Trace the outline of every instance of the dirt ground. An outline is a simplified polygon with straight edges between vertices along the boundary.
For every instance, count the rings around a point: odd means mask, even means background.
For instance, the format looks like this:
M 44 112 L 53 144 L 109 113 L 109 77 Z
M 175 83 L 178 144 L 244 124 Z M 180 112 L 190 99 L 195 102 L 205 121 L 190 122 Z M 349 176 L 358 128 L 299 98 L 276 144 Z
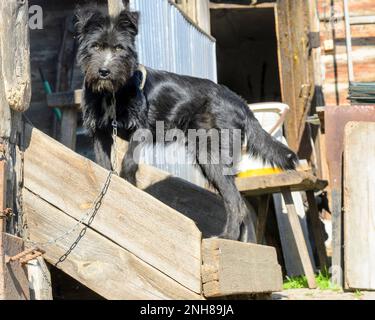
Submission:
M 291 290 L 286 290 L 272 294 L 272 300 L 375 300 L 375 292 L 360 291 L 356 292 L 347 292 L 326 290 L 313 289 L 315 290 L 307 289 L 289 289 Z

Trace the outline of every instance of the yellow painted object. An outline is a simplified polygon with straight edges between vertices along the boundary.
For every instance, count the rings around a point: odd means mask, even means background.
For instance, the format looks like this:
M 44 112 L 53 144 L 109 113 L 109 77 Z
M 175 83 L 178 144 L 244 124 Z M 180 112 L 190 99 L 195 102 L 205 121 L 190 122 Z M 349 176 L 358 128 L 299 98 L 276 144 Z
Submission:
M 241 172 L 237 174 L 237 177 L 240 178 L 246 178 L 260 176 L 276 174 L 282 173 L 283 171 L 282 169 L 276 168 L 259 168 L 257 169 L 252 169 Z

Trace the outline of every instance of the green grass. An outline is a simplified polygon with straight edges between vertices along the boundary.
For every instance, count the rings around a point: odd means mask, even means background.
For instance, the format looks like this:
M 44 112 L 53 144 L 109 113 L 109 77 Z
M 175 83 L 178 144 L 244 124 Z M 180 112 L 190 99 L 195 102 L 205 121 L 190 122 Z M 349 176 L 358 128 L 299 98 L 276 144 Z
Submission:
M 318 275 L 317 274 L 315 280 L 316 278 L 317 287 L 321 290 L 330 290 L 337 291 L 341 290 L 339 288 L 332 285 L 330 281 L 330 276 L 328 271 L 326 270 L 322 270 L 324 271 L 320 271 Z M 284 290 L 293 289 L 297 289 L 308 288 L 307 278 L 305 276 L 301 276 L 299 277 L 287 277 L 287 278 L 284 282 L 283 286 Z
M 356 299 L 362 299 L 360 298 L 364 295 L 363 294 L 360 290 L 356 290 L 354 293 L 354 295 Z

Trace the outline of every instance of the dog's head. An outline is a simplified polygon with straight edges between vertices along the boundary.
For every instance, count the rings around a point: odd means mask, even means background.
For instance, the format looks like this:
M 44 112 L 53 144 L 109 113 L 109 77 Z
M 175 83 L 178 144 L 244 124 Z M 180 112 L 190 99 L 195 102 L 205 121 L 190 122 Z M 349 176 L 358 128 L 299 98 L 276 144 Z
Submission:
M 111 18 L 98 10 L 85 10 L 78 10 L 76 14 L 76 31 L 79 45 L 78 52 L 78 62 L 84 72 L 86 84 L 95 92 L 101 92 L 106 91 L 111 92 L 116 91 L 126 83 L 136 70 L 138 60 L 135 45 L 135 38 L 138 32 L 138 20 L 139 16 L 138 12 L 132 12 L 128 10 L 123 10 L 117 18 Z

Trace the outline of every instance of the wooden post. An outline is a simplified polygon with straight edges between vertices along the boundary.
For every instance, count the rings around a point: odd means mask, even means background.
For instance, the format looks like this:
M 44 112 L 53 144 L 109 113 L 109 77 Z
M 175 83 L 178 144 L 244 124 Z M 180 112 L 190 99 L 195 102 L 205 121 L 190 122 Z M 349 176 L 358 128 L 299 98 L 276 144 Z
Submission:
M 316 284 L 315 279 L 314 270 L 311 262 L 306 243 L 301 226 L 296 209 L 294 205 L 292 195 L 290 189 L 287 188 L 282 190 L 282 194 L 287 208 L 288 216 L 294 238 L 306 277 L 308 282 L 309 288 L 316 288 Z
M 0 233 L 5 231 L 5 227 L 6 223 L 5 219 L 6 219 L 4 214 L 3 211 L 6 207 L 6 162 L 5 157 L 2 156 L 4 155 L 0 155 Z M 2 148 L 2 145 L 0 145 L 0 148 Z M 0 251 L 0 255 L 2 254 Z
M 46 263 L 42 257 L 38 257 L 37 259 L 32 260 L 27 263 L 29 281 L 30 285 L 30 290 L 31 300 L 53 300 L 52 294 L 51 277 L 49 270 Z
M 319 213 L 315 198 L 313 191 L 306 191 L 307 200 L 309 205 L 309 213 L 307 216 L 308 221 L 310 222 L 312 234 L 314 238 L 315 245 L 318 256 L 320 269 L 322 270 L 323 268 L 328 267 L 328 261 L 326 249 L 323 234 L 322 223 L 319 218 Z
M 13 209 L 14 214 L 19 214 L 20 209 L 20 202 L 12 198 L 19 195 L 22 176 L 20 168 L 20 162 L 16 161 L 15 156 L 19 150 L 18 146 L 21 129 L 21 113 L 28 109 L 31 97 L 31 86 L 29 36 L 28 23 L 29 19 L 28 10 L 28 1 L 10 0 L 0 2 L 0 142 L 3 147 L 1 151 L 0 178 L 0 211 L 8 204 L 18 203 Z M 4 222 L 2 218 L 0 229 L 0 299 L 29 299 L 29 291 L 26 270 L 19 262 L 6 263 L 5 255 L 11 256 L 20 253 L 25 248 L 22 239 L 9 234 L 5 233 Z M 9 223 L 7 231 L 14 232 L 16 229 L 14 223 Z M 5 180 L 8 180 L 7 186 L 5 186 Z M 8 198 L 5 200 L 5 193 Z
M 74 33 L 73 29 L 74 29 L 72 17 L 67 17 L 65 21 L 63 39 L 58 59 L 56 83 L 56 90 L 65 92 L 72 89 L 72 82 L 75 60 L 75 42 L 73 34 Z M 76 136 L 78 113 L 76 109 L 71 106 L 62 109 L 62 112 L 60 142 L 71 149 L 75 151 L 76 141 Z
M 269 207 L 270 194 L 268 194 L 260 197 L 259 203 L 258 214 L 257 224 L 256 231 L 257 242 L 258 244 L 262 244 L 264 238 Z

